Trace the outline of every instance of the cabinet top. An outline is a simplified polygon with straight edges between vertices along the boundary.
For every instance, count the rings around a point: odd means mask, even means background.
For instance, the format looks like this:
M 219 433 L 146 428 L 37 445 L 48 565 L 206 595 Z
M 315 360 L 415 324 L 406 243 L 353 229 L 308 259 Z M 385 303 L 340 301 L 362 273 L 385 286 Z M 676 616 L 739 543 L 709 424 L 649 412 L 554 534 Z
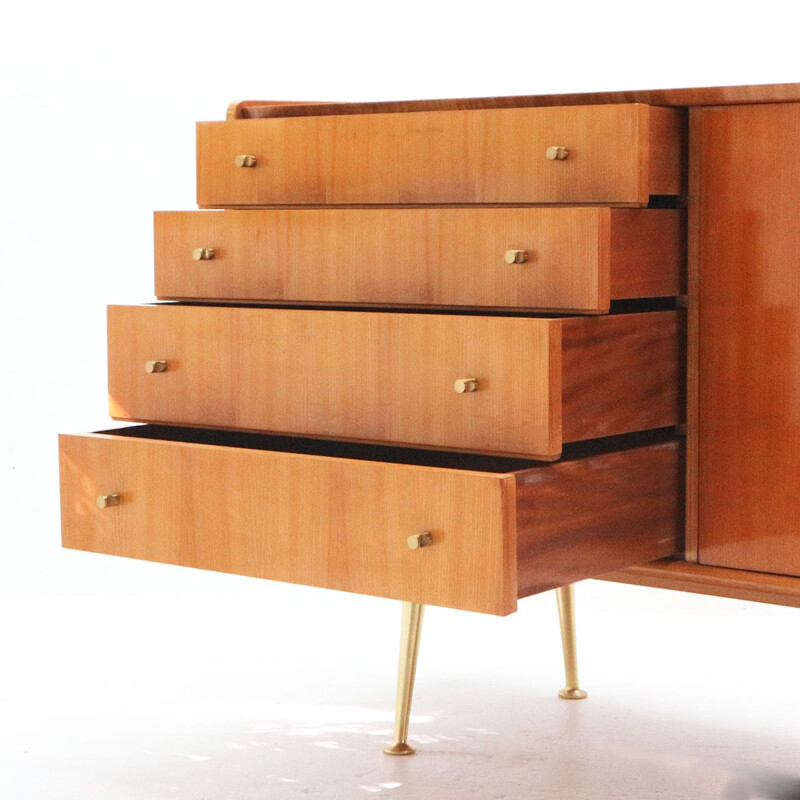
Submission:
M 275 117 L 339 115 L 445 110 L 461 110 L 566 105 L 581 105 L 637 102 L 667 106 L 699 106 L 800 101 L 800 83 L 624 91 L 496 97 L 347 103 L 341 102 L 273 101 L 251 100 L 233 103 L 228 107 L 227 120 Z

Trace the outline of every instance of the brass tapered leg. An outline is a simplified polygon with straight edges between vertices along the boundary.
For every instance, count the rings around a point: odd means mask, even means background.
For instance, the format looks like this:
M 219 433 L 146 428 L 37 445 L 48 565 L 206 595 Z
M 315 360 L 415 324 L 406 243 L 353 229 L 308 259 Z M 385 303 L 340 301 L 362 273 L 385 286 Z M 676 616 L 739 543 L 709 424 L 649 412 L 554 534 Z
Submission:
M 556 590 L 556 594 L 560 621 L 566 680 L 566 687 L 559 691 L 559 696 L 564 699 L 583 699 L 587 697 L 587 692 L 579 688 L 575 625 L 574 602 L 574 588 L 571 583 Z
M 407 743 L 409 721 L 424 608 L 423 604 L 403 602 L 401 642 L 398 672 L 398 682 L 394 730 L 393 735 L 393 745 L 384 748 L 384 753 L 391 755 L 410 755 L 416 751 Z

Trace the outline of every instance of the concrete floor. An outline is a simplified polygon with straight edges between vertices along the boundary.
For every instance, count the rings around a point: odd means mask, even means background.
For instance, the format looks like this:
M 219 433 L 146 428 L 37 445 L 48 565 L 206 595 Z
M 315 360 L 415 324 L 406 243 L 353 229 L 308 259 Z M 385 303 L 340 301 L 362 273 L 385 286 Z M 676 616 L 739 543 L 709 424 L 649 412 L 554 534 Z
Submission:
M 124 580 L 156 576 L 151 593 L 0 594 L 0 714 L 0 797 L 21 800 L 259 799 L 391 797 L 445 800 L 535 798 L 682 798 L 799 797 L 785 792 L 800 773 L 800 688 L 798 682 L 800 611 L 595 582 L 578 586 L 581 674 L 590 699 L 571 703 L 555 697 L 562 680 L 555 603 L 552 593 L 523 601 L 518 614 L 502 619 L 430 608 L 425 619 L 411 730 L 416 756 L 391 759 L 380 752 L 391 733 L 399 619 L 399 603 L 71 553 L 65 563 L 109 571 Z

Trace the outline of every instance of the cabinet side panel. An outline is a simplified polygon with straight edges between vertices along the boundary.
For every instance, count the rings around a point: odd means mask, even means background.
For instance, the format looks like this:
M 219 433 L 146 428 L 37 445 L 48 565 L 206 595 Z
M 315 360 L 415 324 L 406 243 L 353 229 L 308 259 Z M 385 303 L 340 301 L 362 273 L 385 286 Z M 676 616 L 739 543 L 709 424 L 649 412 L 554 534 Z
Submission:
M 695 144 L 703 171 L 695 200 L 699 205 L 699 374 L 698 449 L 699 561 L 705 564 L 800 576 L 800 273 L 800 103 L 705 109 L 697 112 Z

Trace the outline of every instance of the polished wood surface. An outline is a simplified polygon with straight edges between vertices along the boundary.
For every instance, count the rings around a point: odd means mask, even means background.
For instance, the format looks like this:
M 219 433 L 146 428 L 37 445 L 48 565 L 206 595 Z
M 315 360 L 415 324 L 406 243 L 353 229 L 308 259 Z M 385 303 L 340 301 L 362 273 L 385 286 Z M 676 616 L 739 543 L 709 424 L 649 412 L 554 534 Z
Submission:
M 600 576 L 603 580 L 738 599 L 742 600 L 788 606 L 800 607 L 800 578 L 735 569 L 703 565 L 682 560 L 665 559 Z
M 679 340 L 681 311 L 597 317 L 554 319 L 309 310 L 173 306 L 109 307 L 109 387 L 111 416 L 120 419 L 347 438 L 520 455 L 544 459 L 558 458 L 563 442 L 678 424 L 682 413 L 678 399 L 682 359 Z M 454 388 L 455 380 L 476 377 L 479 390 L 458 394 Z M 151 360 L 166 360 L 167 372 L 147 374 L 144 364 Z M 564 420 L 562 434 L 562 359 Z
M 686 117 L 679 110 L 631 104 L 552 108 L 532 108 L 280 118 L 197 124 L 197 197 L 200 207 L 267 205 L 515 203 L 608 203 L 647 205 L 650 195 L 680 194 L 684 188 L 683 141 Z M 569 148 L 567 160 L 549 160 L 544 156 L 551 145 Z M 237 168 L 235 158 L 242 154 L 256 156 L 255 167 Z
M 192 567 L 497 614 L 510 614 L 516 607 L 514 504 L 514 476 L 185 443 L 129 439 L 117 435 L 60 436 L 63 546 L 71 548 Z M 430 530 L 434 538 L 432 546 L 410 550 L 408 536 Z M 121 495 L 118 507 L 98 509 L 96 496 L 112 492 Z
M 686 294 L 686 216 L 684 211 L 663 209 L 611 209 L 610 244 L 610 299 L 615 300 L 632 298 L 663 297 Z
M 221 212 L 161 212 L 155 214 L 155 291 L 161 299 L 220 299 L 229 300 L 521 308 L 599 313 L 608 311 L 611 299 L 671 296 L 685 293 L 685 215 L 681 210 L 586 207 L 462 208 L 299 209 L 240 210 Z M 525 250 L 527 262 L 509 265 L 503 258 L 509 249 Z M 213 260 L 194 260 L 195 248 L 213 248 Z
M 613 315 L 609 317 L 567 318 L 562 323 L 563 417 L 563 442 L 586 440 L 632 431 L 651 429 L 679 424 L 684 420 L 685 324 L 683 311 Z
M 700 166 L 695 201 L 698 205 L 699 243 L 699 560 L 704 564 L 800 576 L 800 338 L 800 213 L 800 103 L 728 109 L 705 109 L 695 112 L 693 140 Z
M 687 317 L 686 424 L 686 510 L 684 540 L 685 544 L 684 558 L 691 562 L 698 562 L 698 527 L 699 415 L 699 385 L 701 372 L 699 354 L 701 246 L 701 205 L 699 200 L 704 170 L 709 167 L 701 160 L 698 140 L 700 127 L 697 121 L 698 109 L 689 109 L 689 197 L 687 227 L 687 294 L 685 300 Z
M 517 480 L 518 582 L 519 598 L 579 580 L 581 575 L 596 574 L 619 568 L 622 563 L 643 563 L 679 553 L 682 547 L 683 471 L 682 442 L 671 441 L 660 444 L 613 452 L 582 459 L 560 462 L 519 475 Z
M 397 463 L 261 449 L 256 435 L 253 447 L 225 445 L 225 434 L 218 434 L 219 445 L 184 441 L 175 429 L 166 438 L 108 433 L 59 436 L 63 545 L 70 548 L 496 614 L 513 613 L 517 598 L 675 551 L 680 485 L 679 444 L 673 441 L 590 455 L 577 460 L 525 467 L 509 473 Z M 432 533 L 432 545 L 411 550 L 407 538 L 423 531 Z M 100 509 L 97 496 L 118 493 L 120 505 Z
M 753 85 L 577 93 L 518 96 L 371 102 L 330 102 L 324 103 L 289 101 L 241 101 L 230 106 L 228 118 L 248 119 L 281 116 L 303 116 L 388 113 L 436 110 L 457 110 L 574 105 L 591 105 L 609 103 L 641 103 L 679 107 L 800 101 L 800 83 Z
M 556 458 L 561 450 L 561 361 L 560 320 L 319 310 L 166 306 L 109 307 L 109 385 L 111 414 L 114 418 L 256 430 L 522 454 L 533 457 Z M 457 394 L 453 383 L 461 378 L 478 378 L 478 391 Z M 159 374 L 145 373 L 146 360 L 167 359 L 169 370 Z

